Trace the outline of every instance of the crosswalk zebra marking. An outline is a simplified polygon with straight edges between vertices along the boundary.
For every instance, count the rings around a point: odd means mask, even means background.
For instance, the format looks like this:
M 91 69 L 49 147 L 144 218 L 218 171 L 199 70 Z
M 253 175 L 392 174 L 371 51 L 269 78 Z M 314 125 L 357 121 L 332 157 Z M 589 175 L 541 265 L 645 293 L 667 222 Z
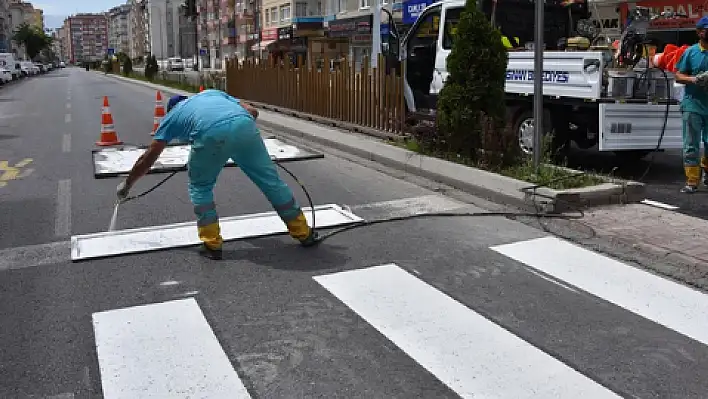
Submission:
M 616 394 L 565 364 L 470 309 L 394 264 L 385 265 L 312 277 L 321 285 L 451 389 L 463 398 L 491 397 L 520 399 L 562 397 L 602 399 L 620 397 Z
M 166 398 L 191 398 L 195 397 L 212 398 L 251 399 L 250 395 L 227 357 L 194 298 L 188 298 L 101 312 L 92 314 L 98 362 L 105 399 Z
M 554 237 L 539 238 L 491 247 L 492 250 L 556 278 L 616 305 L 704 344 L 708 344 L 708 295 L 685 286 Z

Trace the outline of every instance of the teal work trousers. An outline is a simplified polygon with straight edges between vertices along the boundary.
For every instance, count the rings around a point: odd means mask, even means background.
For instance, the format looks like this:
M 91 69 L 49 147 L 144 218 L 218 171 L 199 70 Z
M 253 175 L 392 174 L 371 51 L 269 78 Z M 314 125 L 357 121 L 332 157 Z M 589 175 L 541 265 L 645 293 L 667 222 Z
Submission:
M 683 156 L 684 168 L 688 185 L 697 186 L 699 182 L 701 174 L 701 166 L 704 170 L 708 169 L 708 161 L 705 156 L 701 157 L 701 143 L 703 143 L 704 151 L 708 143 L 708 115 L 704 115 L 697 113 L 684 111 L 682 114 L 683 122 Z
M 247 116 L 240 116 L 223 122 L 213 127 L 192 143 L 188 162 L 189 192 L 190 199 L 194 207 L 200 239 L 211 248 L 219 248 L 222 242 L 219 229 L 218 218 L 213 193 L 213 189 L 220 173 L 230 157 L 255 185 L 260 189 L 285 224 L 299 218 L 304 220 L 300 206 L 296 200 L 290 187 L 281 179 L 260 135 L 254 120 Z

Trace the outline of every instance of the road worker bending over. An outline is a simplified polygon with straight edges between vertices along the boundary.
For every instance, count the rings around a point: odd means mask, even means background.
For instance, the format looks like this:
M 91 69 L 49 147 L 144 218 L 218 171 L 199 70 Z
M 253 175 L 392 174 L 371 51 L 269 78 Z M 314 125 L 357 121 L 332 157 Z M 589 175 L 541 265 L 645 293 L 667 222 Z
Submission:
M 126 199 L 130 189 L 138 179 L 148 172 L 168 143 L 173 140 L 188 141 L 191 147 L 188 163 L 189 193 L 197 218 L 198 234 L 203 244 L 199 254 L 211 259 L 221 259 L 223 242 L 213 196 L 213 188 L 222 169 L 230 157 L 263 193 L 286 225 L 290 235 L 304 246 L 312 246 L 321 241 L 319 235 L 307 225 L 307 221 L 289 186 L 280 177 L 256 126 L 257 110 L 220 90 L 206 90 L 188 98 L 184 96 L 175 96 L 170 99 L 166 108 L 166 115 L 156 131 L 150 146 L 136 162 L 128 176 L 117 188 L 117 194 L 120 200 Z

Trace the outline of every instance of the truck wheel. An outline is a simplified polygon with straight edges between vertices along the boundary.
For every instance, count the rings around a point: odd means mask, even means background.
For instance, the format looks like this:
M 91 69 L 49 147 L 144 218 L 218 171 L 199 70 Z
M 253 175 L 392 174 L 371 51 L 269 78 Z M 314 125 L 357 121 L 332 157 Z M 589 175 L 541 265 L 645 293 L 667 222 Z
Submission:
M 520 148 L 523 154 L 528 155 L 533 155 L 534 123 L 533 110 L 527 110 L 519 113 L 513 124 L 515 131 L 517 135 Z M 546 110 L 544 110 L 544 126 L 545 128 L 543 134 L 544 136 L 552 131 L 552 122 L 550 117 L 550 113 Z

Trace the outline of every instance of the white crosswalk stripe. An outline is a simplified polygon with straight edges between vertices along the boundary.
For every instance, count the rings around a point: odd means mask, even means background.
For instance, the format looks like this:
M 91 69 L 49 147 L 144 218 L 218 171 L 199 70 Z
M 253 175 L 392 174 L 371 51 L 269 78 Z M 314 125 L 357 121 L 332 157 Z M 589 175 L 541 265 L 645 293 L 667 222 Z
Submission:
M 582 398 L 616 398 L 621 396 L 595 376 L 586 375 L 576 364 L 571 366 L 479 313 L 395 263 L 317 275 L 312 277 L 324 290 L 346 306 L 424 369 L 462 398 L 513 398 L 517 399 Z M 105 398 L 250 398 L 250 396 L 193 297 L 161 303 L 97 313 L 93 315 L 98 361 Z M 705 344 L 708 339 L 708 296 L 662 278 L 553 237 L 546 237 L 490 247 L 490 249 L 531 268 L 541 277 L 569 287 L 572 292 L 584 291 Z

